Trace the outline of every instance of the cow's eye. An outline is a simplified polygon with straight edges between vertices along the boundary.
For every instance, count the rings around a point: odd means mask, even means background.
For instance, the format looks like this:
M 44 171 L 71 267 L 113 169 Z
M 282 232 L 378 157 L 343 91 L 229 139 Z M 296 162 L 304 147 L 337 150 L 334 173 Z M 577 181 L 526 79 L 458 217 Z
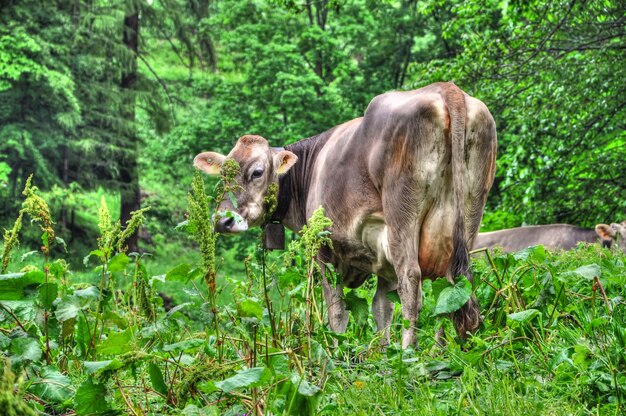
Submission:
M 251 175 L 251 179 L 253 179 L 260 178 L 263 174 L 264 170 L 259 168 L 254 170 Z

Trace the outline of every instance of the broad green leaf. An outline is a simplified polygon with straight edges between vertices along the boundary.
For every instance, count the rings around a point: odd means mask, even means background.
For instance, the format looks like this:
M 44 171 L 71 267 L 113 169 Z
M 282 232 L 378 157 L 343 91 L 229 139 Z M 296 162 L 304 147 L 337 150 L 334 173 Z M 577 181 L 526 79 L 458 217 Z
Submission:
M 579 367 L 585 369 L 589 366 L 590 362 L 590 358 L 592 354 L 588 346 L 584 344 L 577 344 L 574 348 L 574 352 L 571 357 L 574 364 Z
M 238 204 L 237 200 L 232 191 L 228 191 L 228 195 L 230 200 L 232 204 L 235 209 L 238 209 Z
M 282 378 L 286 377 L 290 375 L 290 362 L 289 358 L 285 355 L 278 355 L 270 356 L 269 361 L 269 367 L 277 378 Z
M 164 320 L 160 320 L 155 323 L 147 325 L 142 328 L 139 333 L 142 338 L 149 338 L 153 336 L 157 333 L 167 331 L 168 329 L 168 322 Z
M 259 320 L 261 320 L 263 315 L 263 307 L 256 299 L 252 298 L 247 298 L 239 304 L 240 316 L 245 317 L 255 317 Z
M 90 343 L 92 334 L 90 325 L 88 323 L 84 314 L 80 314 L 77 318 L 77 322 L 75 338 L 76 342 L 80 349 L 83 357 L 85 357 L 89 348 Z
M 58 289 L 58 285 L 55 283 L 45 283 L 40 286 L 39 291 L 39 299 L 43 308 L 49 311 L 54 301 L 56 300 Z
M 56 236 L 55 235 L 55 240 L 56 244 L 58 244 L 62 246 L 65 252 L 67 252 L 67 245 L 64 239 L 60 237 Z
M 239 371 L 236 375 L 219 382 L 215 382 L 215 386 L 227 393 L 238 389 L 250 387 L 258 387 L 262 385 L 271 378 L 271 372 L 266 367 L 255 367 L 253 368 L 246 369 Z
M 594 263 L 588 265 L 582 266 L 578 268 L 571 272 L 572 273 L 588 280 L 593 280 L 596 275 L 599 279 L 602 275 L 602 272 L 600 266 Z
M 188 281 L 188 277 L 191 266 L 188 264 L 184 263 L 178 265 L 166 273 L 165 280 L 172 281 L 180 281 L 185 283 Z
M 72 386 L 70 378 L 63 374 L 53 367 L 44 367 L 41 373 L 40 377 L 35 378 L 27 390 L 45 401 L 57 403 L 63 403 L 71 400 L 74 395 L 74 389 Z
M 186 350 L 190 349 L 195 348 L 206 343 L 206 340 L 202 339 L 194 338 L 196 339 L 190 339 L 183 341 L 171 344 L 167 344 L 163 346 L 163 351 L 169 352 L 172 351 Z
M 135 349 L 135 343 L 133 335 L 130 328 L 129 328 L 121 332 L 110 332 L 105 340 L 100 343 L 97 348 L 99 354 L 106 355 L 116 355 L 125 353 Z
M 430 372 L 435 372 L 450 369 L 450 363 L 448 362 L 443 361 L 439 360 L 433 360 L 427 363 L 426 362 L 425 368 Z
M 62 261 L 63 260 L 58 260 L 49 265 L 49 272 L 58 279 L 61 279 L 66 269 L 67 268 L 63 266 Z
M 0 275 L 0 300 L 22 300 L 26 295 L 26 291 L 29 287 L 33 289 L 38 285 L 45 282 L 45 272 L 38 270 L 34 270 L 29 272 Z
M 181 416 L 219 416 L 223 414 L 222 409 L 216 406 L 199 407 L 193 404 L 188 404 L 180 413 Z
M 27 257 L 32 256 L 34 254 L 39 253 L 38 249 L 24 253 L 20 258 L 20 262 L 24 262 L 25 261 Z
M 472 285 L 466 277 L 462 276 L 458 279 L 455 285 L 444 288 L 438 296 L 436 306 L 434 312 L 435 315 L 445 314 L 454 312 L 460 309 L 470 299 L 472 291 Z M 433 283 L 433 291 L 435 286 Z
M 544 247 L 540 245 L 541 246 L 536 246 L 529 249 L 529 259 L 538 263 L 542 263 L 545 261 L 547 257 L 547 253 Z
M 178 305 L 171 309 L 166 313 L 166 316 L 169 317 L 175 313 L 181 310 L 190 305 L 194 305 L 193 304 L 192 302 L 186 302 L 179 305 Z
M 168 394 L 168 389 L 166 385 L 161 371 L 159 367 L 152 362 L 148 364 L 148 371 L 153 388 L 158 392 L 165 396 Z
M 536 316 L 540 314 L 539 310 L 533 309 L 528 309 L 526 310 L 510 314 L 507 315 L 507 318 L 511 320 L 516 322 L 523 323 L 527 322 L 531 320 Z
M 56 317 L 61 323 L 69 319 L 76 318 L 80 311 L 87 308 L 97 300 L 99 296 L 98 290 L 94 285 L 85 289 L 75 290 L 73 294 L 67 295 L 62 298 L 55 299 L 53 303 L 56 309 L 55 314 Z
M 93 256 L 97 256 L 100 260 L 101 263 L 104 259 L 104 253 L 100 250 L 92 250 L 88 255 L 83 258 L 83 263 L 85 267 L 88 267 L 89 259 Z
M 165 283 L 166 279 L 166 275 L 164 274 L 160 274 L 162 275 L 154 275 L 150 277 L 149 281 L 149 285 L 152 287 L 154 287 L 157 282 L 161 283 Z
M 58 321 L 61 322 L 74 318 L 76 318 L 82 308 L 80 300 L 76 296 L 72 295 L 67 295 L 62 298 L 58 299 L 54 302 L 56 309 L 54 313 Z
M 569 356 L 570 350 L 570 346 L 563 348 L 549 360 L 548 367 L 550 371 L 552 371 L 561 364 L 565 362 L 574 367 L 574 363 Z
M 40 346 L 38 341 L 32 338 L 27 337 L 13 339 L 11 346 L 11 354 L 14 358 L 14 361 L 28 361 L 35 362 L 40 360 L 43 356 L 43 352 Z
M 95 286 L 91 286 L 85 289 L 75 290 L 74 293 L 75 297 L 84 298 L 98 299 L 99 297 L 99 291 L 97 287 Z
M 116 370 L 123 367 L 125 365 L 117 359 L 112 360 L 100 361 L 84 361 L 83 364 L 88 375 L 89 374 L 96 375 L 101 373 L 105 371 L 111 371 Z
M 298 393 L 304 396 L 311 397 L 316 395 L 321 392 L 321 389 L 315 385 L 310 383 L 306 380 L 300 376 L 296 374 L 292 374 L 291 380 L 294 385 L 298 386 Z
M 369 308 L 367 300 L 358 296 L 354 290 L 352 290 L 347 293 L 345 297 L 346 309 L 351 311 L 356 323 L 359 325 L 363 325 L 367 323 L 367 321 L 369 314 Z
M 540 263 L 544 261 L 547 255 L 545 249 L 542 245 L 538 245 L 521 250 L 512 254 L 513 258 L 518 261 L 534 261 Z
M 35 319 L 38 311 L 34 304 L 34 300 L 31 299 L 27 300 L 12 300 L 0 301 L 3 307 L 9 310 L 21 320 L 22 322 L 31 321 Z
M 125 270 L 128 265 L 130 261 L 129 257 L 124 253 L 119 253 L 113 257 L 108 261 L 107 266 L 107 270 L 110 272 L 117 272 Z
M 115 415 L 120 414 L 120 412 L 111 408 L 110 404 L 107 400 L 108 392 L 105 385 L 98 383 L 94 383 L 92 379 L 90 378 L 83 382 L 77 391 L 74 398 L 75 410 L 77 416 L 107 415 Z
M 437 299 L 441 293 L 445 288 L 451 288 L 452 286 L 450 282 L 445 278 L 439 278 L 434 280 L 433 280 L 431 284 L 432 288 L 432 293 L 434 298 Z

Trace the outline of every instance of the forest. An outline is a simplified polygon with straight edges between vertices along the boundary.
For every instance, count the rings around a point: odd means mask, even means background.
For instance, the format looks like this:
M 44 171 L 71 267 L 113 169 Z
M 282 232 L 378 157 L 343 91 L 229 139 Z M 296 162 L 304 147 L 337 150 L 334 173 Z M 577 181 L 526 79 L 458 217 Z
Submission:
M 376 281 L 344 293 L 351 316 L 346 334 L 329 331 L 315 255 L 328 242 L 325 218 L 313 218 L 301 233 L 289 233 L 285 251 L 264 250 L 258 229 L 228 237 L 213 232 L 211 215 L 227 193 L 227 178 L 201 176 L 193 167 L 193 156 L 207 149 L 227 154 L 241 135 L 263 135 L 274 146 L 283 146 L 320 133 L 363 114 L 372 98 L 387 91 L 416 89 L 438 81 L 451 81 L 487 105 L 497 125 L 498 144 L 495 181 L 488 197 L 480 231 L 563 222 L 587 228 L 626 220 L 626 2 L 603 0 L 0 0 L 0 225 L 4 232 L 0 278 L 0 414 L 96 415 L 387 414 L 617 415 L 626 412 L 626 256 L 590 243 L 565 252 L 537 246 L 514 253 L 491 250 L 472 256 L 473 283 L 424 282 L 424 304 L 418 326 L 419 348 L 401 349 L 400 331 L 404 325 L 397 294 L 390 345 L 382 347 L 370 309 Z M 468 340 L 457 339 L 446 315 L 460 308 L 473 293 L 480 303 L 482 326 Z M 445 346 L 436 345 L 435 332 L 447 327 Z

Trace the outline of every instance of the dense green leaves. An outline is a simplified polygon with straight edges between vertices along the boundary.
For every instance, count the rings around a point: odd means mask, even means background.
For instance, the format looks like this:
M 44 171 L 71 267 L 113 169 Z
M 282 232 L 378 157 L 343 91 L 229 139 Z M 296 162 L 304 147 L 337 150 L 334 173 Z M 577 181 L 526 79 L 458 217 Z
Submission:
M 624 71 L 624 42 L 623 7 L 614 2 L 593 1 L 584 3 L 563 1 L 501 2 L 477 2 L 430 1 L 422 3 L 422 12 L 428 16 L 446 15 L 443 41 L 458 44 L 453 59 L 446 56 L 428 62 L 411 64 L 410 77 L 416 85 L 443 78 L 453 79 L 467 91 L 486 103 L 494 115 L 499 132 L 498 171 L 486 218 L 489 227 L 502 228 L 522 224 L 566 222 L 588 226 L 601 222 L 611 222 L 625 210 L 623 194 L 625 182 L 620 164 L 626 154 L 622 124 L 625 109 L 623 99 L 623 84 L 619 83 Z

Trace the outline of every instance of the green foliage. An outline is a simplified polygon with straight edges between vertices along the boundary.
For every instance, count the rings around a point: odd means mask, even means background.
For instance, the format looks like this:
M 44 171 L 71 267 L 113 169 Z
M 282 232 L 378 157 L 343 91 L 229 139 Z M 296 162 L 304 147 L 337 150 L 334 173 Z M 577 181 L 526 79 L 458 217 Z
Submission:
M 98 266 L 90 272 L 101 284 L 79 283 L 67 277 L 67 264 L 46 259 L 44 273 L 30 263 L 23 272 L 1 276 L 0 349 L 9 362 L 3 373 L 9 378 L 11 395 L 0 399 L 0 404 L 23 414 L 33 409 L 49 412 L 73 411 L 77 414 L 126 414 L 141 406 L 145 413 L 184 414 L 203 408 L 210 414 L 254 412 L 281 414 L 334 414 L 339 409 L 348 414 L 422 412 L 432 414 L 481 412 L 513 414 L 571 412 L 584 408 L 603 414 L 623 411 L 626 373 L 624 287 L 625 256 L 590 244 L 569 252 L 551 253 L 539 246 L 511 254 L 490 253 L 474 260 L 475 292 L 484 315 L 483 327 L 461 346 L 449 337 L 446 346 L 435 349 L 436 315 L 450 313 L 462 306 L 473 290 L 468 280 L 461 277 L 453 286 L 443 278 L 424 285 L 424 307 L 419 319 L 420 351 L 400 351 L 401 315 L 395 312 L 392 327 L 392 344 L 382 351 L 367 305 L 375 290 L 372 284 L 346 293 L 346 303 L 353 316 L 345 334 L 330 334 L 323 324 L 326 319 L 314 259 L 318 250 L 328 243 L 330 222 L 318 209 L 297 242 L 286 253 L 262 253 L 247 261 L 245 274 L 224 279 L 216 275 L 215 297 L 212 301 L 198 285 L 206 284 L 203 258 L 195 265 L 180 263 L 164 276 L 152 276 L 142 256 L 116 252 L 123 230 L 111 218 L 106 202 L 101 200 L 97 246 L 86 259 L 96 258 Z M 186 283 L 185 291 L 194 294 L 190 301 L 167 311 L 155 299 L 155 285 Z M 218 197 L 206 195 L 202 182 L 195 182 L 190 201 L 206 201 L 207 212 L 202 211 L 202 220 L 211 226 L 210 210 L 225 188 L 217 186 Z M 27 375 L 29 384 L 15 383 L 14 373 Z M 192 220 L 186 230 L 198 233 Z
M 409 67 L 409 85 L 421 86 L 435 80 L 450 79 L 487 104 L 496 119 L 499 147 L 495 185 L 490 194 L 485 229 L 495 229 L 526 224 L 565 222 L 592 227 L 624 212 L 623 186 L 624 182 L 622 163 L 626 154 L 623 130 L 616 127 L 625 112 L 622 100 L 609 98 L 621 96 L 624 66 L 624 31 L 619 23 L 623 18 L 623 11 L 619 3 L 598 1 L 584 3 L 531 1 L 522 3 L 469 1 L 461 3 L 435 0 L 421 3 L 422 15 L 436 19 L 444 15 L 442 43 L 455 45 L 450 52 L 426 62 L 414 62 Z

